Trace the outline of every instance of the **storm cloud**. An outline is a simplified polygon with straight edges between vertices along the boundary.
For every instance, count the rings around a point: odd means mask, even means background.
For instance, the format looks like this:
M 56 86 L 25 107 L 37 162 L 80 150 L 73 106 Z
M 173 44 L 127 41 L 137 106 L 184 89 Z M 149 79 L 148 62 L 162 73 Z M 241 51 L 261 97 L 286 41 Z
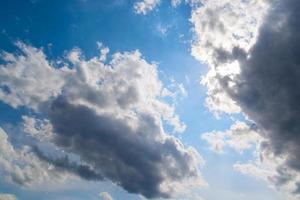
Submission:
M 250 52 L 248 59 L 240 60 L 241 72 L 235 79 L 236 86 L 229 88 L 227 83 L 225 87 L 229 93 L 238 103 L 242 107 L 244 112 L 260 126 L 264 131 L 264 136 L 270 139 L 270 146 L 275 154 L 284 154 L 288 157 L 287 164 L 294 169 L 300 171 L 300 120 L 299 116 L 300 112 L 300 107 L 299 103 L 300 97 L 300 33 L 299 11 L 300 7 L 300 2 L 296 0 L 284 0 L 275 4 L 266 20 L 260 29 L 260 33 L 256 43 Z

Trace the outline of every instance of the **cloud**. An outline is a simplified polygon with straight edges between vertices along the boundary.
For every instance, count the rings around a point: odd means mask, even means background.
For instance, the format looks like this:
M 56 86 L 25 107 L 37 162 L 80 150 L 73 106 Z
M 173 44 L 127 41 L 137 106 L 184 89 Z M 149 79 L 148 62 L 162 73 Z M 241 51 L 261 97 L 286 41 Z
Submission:
M 151 11 L 153 10 L 161 4 L 161 0 L 139 0 L 134 3 L 134 9 L 135 13 L 140 14 L 146 15 Z M 198 7 L 203 4 L 202 0 L 170 0 L 171 4 L 172 7 L 174 8 L 178 7 L 181 3 L 184 3 L 189 5 L 192 7 Z
M 193 30 L 195 38 L 192 44 L 191 51 L 192 55 L 203 63 L 208 64 L 209 72 L 202 79 L 201 83 L 206 86 L 208 90 L 207 93 L 206 104 L 210 110 L 216 113 L 221 112 L 232 113 L 236 113 L 240 112 L 240 106 L 224 91 L 223 87 L 219 81 L 218 77 L 229 76 L 234 76 L 239 70 L 239 66 L 237 62 L 229 63 L 221 63 L 218 61 L 222 58 L 221 53 L 225 51 L 232 51 L 237 46 L 247 52 L 255 42 L 258 34 L 258 29 L 269 5 L 264 0 L 258 1 L 254 1 L 248 0 L 244 1 L 238 0 L 224 0 L 222 1 L 214 0 L 192 1 L 190 2 L 193 6 L 191 18 L 190 20 L 193 25 Z M 237 55 L 242 54 L 237 51 Z
M 70 104 L 63 99 L 59 99 L 53 102 L 49 116 L 54 129 L 57 134 L 55 137 L 55 143 L 60 147 L 79 156 L 85 162 L 91 164 L 96 174 L 101 174 L 105 177 L 120 185 L 129 192 L 142 194 L 148 197 L 165 196 L 171 192 L 168 184 L 190 177 L 197 177 L 197 155 L 191 149 L 187 150 L 183 149 L 179 141 L 171 137 L 168 137 L 161 132 L 160 128 L 155 119 L 148 115 L 138 116 L 138 119 L 120 119 L 108 114 L 99 115 L 92 110 L 84 106 L 75 106 Z M 161 184 L 166 184 L 164 188 L 160 188 Z M 83 178 L 87 178 L 84 174 L 80 174 Z M 136 120 L 136 124 L 129 124 Z
M 66 171 L 88 180 L 98 180 L 107 179 L 122 187 L 129 192 L 143 195 L 148 198 L 173 196 L 186 188 L 199 187 L 206 184 L 202 178 L 198 168 L 204 163 L 201 157 L 196 150 L 190 147 L 186 147 L 176 138 L 165 133 L 162 124 L 167 123 L 173 127 L 175 131 L 184 132 L 185 126 L 175 113 L 175 107 L 165 102 L 163 93 L 164 89 L 163 85 L 159 79 L 156 64 L 146 62 L 138 51 L 113 54 L 110 62 L 105 59 L 109 50 L 100 46 L 100 55 L 86 60 L 79 49 L 72 50 L 60 64 L 63 68 L 51 65 L 41 50 L 23 44 L 19 46 L 24 53 L 24 58 L 11 54 L 12 61 L 0 67 L 10 71 L 23 69 L 23 74 L 13 74 L 14 81 L 7 81 L 5 86 L 9 91 L 14 91 L 18 80 L 37 79 L 36 83 L 28 81 L 26 86 L 32 90 L 25 90 L 27 99 L 32 99 L 36 94 L 34 88 L 39 87 L 39 82 L 43 85 L 53 79 L 57 79 L 60 84 L 54 86 L 57 91 L 52 95 L 48 95 L 33 104 L 29 101 L 25 101 L 20 104 L 10 104 L 14 106 L 25 106 L 29 108 L 34 108 L 35 113 L 31 116 L 23 116 L 23 130 L 30 136 L 44 143 L 49 143 L 55 149 L 55 153 L 50 153 L 38 145 L 33 149 L 34 155 L 39 157 L 42 162 L 46 162 L 55 167 L 56 171 Z M 43 65 L 28 69 L 32 71 L 33 78 L 23 75 L 26 71 L 23 65 L 29 65 L 28 61 L 39 59 Z M 35 68 L 40 73 L 50 73 L 42 79 L 34 74 Z M 6 80 L 10 80 L 10 75 L 0 71 L 0 75 Z M 16 92 L 11 94 L 11 98 L 23 98 Z M 52 86 L 48 83 L 43 92 L 48 94 L 48 86 L 50 91 Z M 23 85 L 18 85 L 18 90 L 22 90 Z M 3 101 L 10 102 L 3 95 Z
M 299 199 L 299 194 L 297 191 L 299 187 L 300 175 L 297 171 L 293 169 L 286 165 L 287 156 L 279 156 L 270 151 L 268 142 L 264 140 L 256 144 L 256 150 L 254 153 L 254 159 L 246 162 L 238 162 L 234 164 L 233 169 L 243 174 L 251 176 L 259 180 L 262 180 L 267 182 L 271 188 L 282 191 L 288 194 L 286 198 L 293 199 Z
M 59 95 L 62 85 L 64 85 L 64 76 L 68 73 L 66 68 L 55 69 L 50 63 L 46 62 L 45 56 L 42 51 L 31 46 L 27 46 L 20 42 L 15 43 L 21 52 L 20 56 L 16 56 L 10 53 L 4 52 L 1 58 L 6 64 L 4 65 L 0 64 L 0 99 L 4 102 L 11 105 L 12 107 L 16 108 L 20 106 L 25 106 L 36 110 L 40 104 L 55 96 Z
M 300 126 L 299 115 L 300 111 L 299 102 L 299 91 L 300 84 L 299 80 L 300 72 L 298 67 L 300 63 L 299 57 L 300 53 L 300 47 L 299 43 L 300 39 L 299 23 L 297 19 L 300 17 L 298 10 L 300 7 L 299 1 L 291 0 L 274 2 L 270 12 L 260 30 L 259 36 L 255 44 L 245 59 L 239 59 L 241 71 L 233 80 L 227 77 L 221 79 L 224 88 L 250 118 L 255 121 L 259 128 L 263 129 L 262 134 L 270 143 L 266 146 L 270 152 L 279 157 L 284 157 L 285 164 L 284 168 L 286 168 L 290 171 L 300 172 L 300 158 L 299 154 L 300 148 L 300 141 L 299 136 Z M 229 86 L 230 81 L 234 82 L 234 87 Z M 296 188 L 295 192 L 300 191 Z
M 112 196 L 108 193 L 106 192 L 102 192 L 99 194 L 102 199 L 105 200 L 113 200 Z
M 0 200 L 17 200 L 16 196 L 11 194 L 0 194 Z
M 39 119 L 32 117 L 23 115 L 22 118 L 23 122 L 22 123 L 22 131 L 27 134 L 40 141 L 48 141 L 52 138 L 53 134 L 53 128 L 49 120 L 45 119 Z
M 237 162 L 233 165 L 233 169 L 236 171 L 263 181 L 267 182 L 271 188 L 283 191 L 292 194 L 298 189 L 298 184 L 300 180 L 300 175 L 297 171 L 286 166 L 286 156 L 278 156 L 273 153 L 268 146 L 269 144 L 268 140 L 260 136 L 260 130 L 244 122 L 237 121 L 234 125 L 231 126 L 229 130 L 223 132 L 219 131 L 215 131 L 208 133 L 204 133 L 201 138 L 205 140 L 210 144 L 211 149 L 217 153 L 222 153 L 225 148 L 231 148 L 242 154 L 246 150 L 251 148 L 255 149 L 251 160 L 241 162 Z M 297 194 L 296 197 L 288 196 L 292 199 L 297 198 Z
M 174 7 L 176 7 L 182 3 L 182 0 L 171 0 L 171 5 Z
M 29 187 L 35 185 L 33 184 L 38 184 L 46 182 L 57 182 L 67 177 L 67 174 L 60 172 L 53 168 L 50 164 L 40 161 L 27 145 L 20 149 L 16 149 L 9 141 L 6 132 L 0 128 L 0 173 L 3 178 L 7 181 L 12 183 L 16 183 L 20 185 L 28 186 Z
M 146 14 L 154 9 L 161 3 L 160 0 L 143 0 L 136 2 L 134 5 L 134 9 L 137 14 L 141 14 L 146 15 Z
M 234 113 L 242 111 L 249 119 L 253 120 L 259 130 L 260 135 L 265 139 L 260 153 L 261 157 L 271 157 L 270 161 L 274 162 L 274 173 L 266 179 L 277 186 L 284 185 L 289 185 L 289 192 L 293 189 L 295 193 L 299 193 L 299 184 L 300 161 L 299 153 L 300 149 L 299 130 L 299 91 L 300 84 L 299 80 L 300 72 L 298 68 L 300 64 L 299 40 L 300 35 L 299 28 L 299 14 L 300 2 L 295 0 L 261 1 L 218 1 L 203 1 L 203 6 L 194 8 L 191 19 L 194 26 L 195 40 L 192 46 L 192 53 L 196 58 L 209 65 L 209 72 L 203 79 L 202 83 L 208 87 L 208 93 L 207 104 L 212 111 Z M 256 170 L 262 166 L 250 163 L 246 165 L 236 165 L 236 169 L 244 172 L 252 170 L 259 174 L 263 174 Z
M 298 102 L 298 89 L 300 85 L 298 78 L 299 73 L 298 66 L 300 62 L 298 55 L 300 54 L 300 47 L 297 42 L 299 38 L 298 24 L 296 19 L 299 15 L 295 9 L 300 7 L 298 1 L 289 0 L 283 1 L 275 5 L 261 29 L 259 37 L 254 47 L 252 48 L 248 59 L 240 61 L 241 65 L 241 72 L 235 79 L 236 86 L 232 88 L 224 87 L 235 100 L 240 104 L 244 111 L 260 126 L 265 130 L 265 136 L 271 140 L 273 149 L 276 154 L 286 153 L 292 156 L 296 156 L 299 149 L 298 132 L 300 129 L 297 119 L 299 109 Z M 289 165 L 297 169 L 297 164 L 292 162 L 299 157 L 291 158 Z M 228 82 L 224 80 L 224 85 Z
M 231 126 L 229 130 L 223 132 L 219 131 L 215 131 L 207 133 L 201 134 L 201 138 L 209 143 L 211 149 L 216 152 L 218 153 L 222 153 L 225 147 L 227 146 L 234 149 L 236 151 L 240 153 L 243 153 L 243 151 L 248 149 L 255 145 L 256 145 L 256 143 L 262 139 L 260 135 L 256 132 L 255 127 L 252 127 L 248 125 L 244 122 L 237 121 L 236 123 Z

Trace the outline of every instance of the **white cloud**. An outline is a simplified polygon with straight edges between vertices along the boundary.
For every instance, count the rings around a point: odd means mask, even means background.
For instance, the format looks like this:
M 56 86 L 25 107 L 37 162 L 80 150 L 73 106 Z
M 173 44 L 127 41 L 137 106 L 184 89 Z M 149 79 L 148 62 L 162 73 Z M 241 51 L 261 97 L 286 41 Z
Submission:
M 149 13 L 149 12 L 153 10 L 160 5 L 161 1 L 162 0 L 137 0 L 134 5 L 134 10 L 137 14 L 141 14 L 145 15 Z M 188 4 L 192 7 L 196 7 L 202 5 L 202 1 L 200 0 L 170 0 L 171 4 L 172 7 L 174 8 L 178 7 L 181 3 L 184 3 Z
M 268 4 L 263 0 L 248 0 L 244 1 L 238 0 L 199 0 L 197 1 L 189 2 L 193 5 L 191 20 L 195 38 L 193 42 L 191 50 L 193 56 L 202 62 L 208 64 L 209 72 L 202 79 L 202 84 L 206 85 L 208 90 L 207 94 L 206 105 L 214 112 L 238 113 L 240 110 L 239 106 L 229 97 L 219 81 L 219 78 L 225 75 L 235 76 L 238 62 L 230 63 L 222 63 L 217 61 L 219 50 L 232 52 L 235 46 L 247 51 L 252 47 L 256 40 L 258 33 L 258 29 L 268 9 Z
M 232 50 L 236 45 L 248 51 L 256 40 L 258 33 L 258 29 L 267 10 L 268 6 L 267 2 L 263 0 L 247 0 L 243 1 L 239 0 L 225 0 L 221 1 L 217 0 L 201 0 L 202 6 L 196 7 L 192 10 L 191 22 L 193 23 L 193 28 L 196 39 L 193 44 L 192 49 L 192 54 L 199 60 L 212 64 L 214 60 L 214 52 L 217 48 L 221 48 L 225 50 Z
M 276 155 L 270 150 L 269 146 L 269 142 L 261 136 L 258 132 L 259 131 L 252 128 L 248 125 L 246 123 L 237 121 L 235 124 L 233 124 L 229 130 L 221 132 L 222 131 L 215 131 L 208 133 L 204 133 L 201 137 L 205 140 L 210 144 L 210 148 L 217 153 L 222 153 L 226 147 L 231 148 L 240 153 L 250 148 L 254 148 L 253 156 L 251 160 L 244 162 L 236 162 L 233 166 L 234 170 L 241 173 L 255 178 L 259 180 L 265 181 L 271 188 L 288 193 L 292 193 L 298 188 L 298 184 L 300 180 L 300 176 L 298 172 L 285 165 L 286 161 L 286 157 L 282 156 Z M 297 199 L 297 196 L 293 196 L 289 195 L 289 199 Z
M 145 15 L 149 12 L 156 8 L 160 3 L 160 0 L 143 0 L 136 2 L 134 5 L 134 9 L 137 14 L 141 14 Z
M 162 92 L 162 96 L 167 97 L 168 97 L 172 98 L 173 102 L 177 102 L 175 101 L 180 100 L 183 98 L 184 98 L 188 96 L 188 94 L 183 84 L 182 83 L 178 83 L 173 79 L 171 79 L 171 84 L 167 85 L 163 90 Z
M 149 63 L 144 59 L 139 51 L 116 53 L 111 56 L 111 60 L 105 60 L 109 49 L 98 43 L 100 55 L 86 60 L 80 49 L 75 49 L 69 52 L 65 59 L 60 61 L 64 68 L 60 69 L 52 67 L 41 50 L 22 44 L 18 46 L 24 54 L 22 56 L 10 54 L 12 62 L 1 65 L 0 75 L 6 80 L 5 84 L 6 90 L 15 91 L 10 94 L 10 98 L 23 99 L 22 95 L 17 94 L 18 89 L 26 91 L 26 101 L 16 104 L 12 103 L 3 95 L 2 100 L 15 107 L 24 106 L 35 109 L 36 116 L 42 115 L 46 119 L 41 119 L 30 116 L 23 116 L 23 127 L 24 131 L 39 141 L 51 143 L 50 147 L 55 147 L 55 156 L 49 155 L 41 150 L 36 149 L 35 153 L 42 161 L 37 160 L 32 156 L 32 162 L 48 163 L 61 171 L 67 171 L 89 180 L 101 180 L 105 178 L 115 182 L 129 192 L 141 194 L 147 197 L 169 197 L 185 190 L 185 188 L 200 187 L 206 184 L 200 173 L 199 168 L 204 162 L 198 152 L 194 148 L 184 146 L 178 139 L 165 133 L 163 126 L 165 122 L 171 125 L 177 133 L 184 131 L 185 127 L 175 112 L 175 103 L 171 104 L 164 100 L 166 90 L 159 78 L 156 63 Z M 43 89 L 43 94 L 47 94 L 55 88 L 55 92 L 44 96 L 33 103 L 31 99 L 35 99 L 36 94 L 34 89 L 40 85 L 47 85 Z M 71 161 L 63 152 L 67 152 L 80 158 L 80 163 Z M 174 83 L 172 87 L 179 91 L 178 96 L 185 93 L 184 86 Z M 27 73 L 27 68 L 39 84 L 33 81 L 27 76 L 22 75 Z M 49 172 L 45 172 L 37 177 L 30 177 L 30 180 L 47 177 Z M 13 173 L 9 169 L 15 167 L 9 162 L 10 166 L 5 169 L 8 175 Z M 21 80 L 26 80 L 26 87 L 16 84 Z M 40 60 L 34 65 L 40 65 L 33 68 L 29 66 L 32 61 Z M 40 73 L 48 73 L 48 76 L 35 76 Z M 56 80 L 61 84 L 53 85 L 52 80 Z M 29 150 L 24 159 L 32 155 Z M 21 74 L 12 72 L 23 70 Z M 26 179 L 22 183 L 31 182 Z M 174 98 L 178 94 L 173 93 Z M 130 181 L 125 177 L 131 177 Z M 10 81 L 11 76 L 14 81 Z M 58 152 L 62 152 L 61 157 Z
M 171 0 L 171 5 L 174 7 L 176 7 L 181 4 L 182 0 Z
M 77 104 L 87 103 L 91 107 L 97 108 L 98 112 L 108 112 L 121 113 L 120 110 L 128 112 L 133 109 L 142 110 L 146 112 L 155 112 L 155 115 L 162 117 L 175 127 L 175 130 L 182 132 L 186 126 L 181 122 L 175 112 L 173 107 L 156 99 L 166 89 L 162 87 L 162 83 L 158 79 L 156 72 L 156 64 L 147 64 L 141 57 L 140 51 L 113 54 L 113 59 L 107 66 L 103 63 L 107 54 L 109 49 L 99 47 L 101 53 L 99 58 L 93 58 L 87 61 L 81 59 L 81 53 L 79 49 L 75 49 L 68 54 L 68 59 L 74 65 L 75 69 L 71 70 L 65 62 L 65 67 L 58 69 L 52 66 L 46 59 L 46 57 L 41 50 L 32 47 L 19 42 L 18 46 L 23 53 L 21 56 L 5 53 L 3 59 L 8 63 L 0 66 L 0 86 L 7 89 L 0 89 L 0 99 L 14 107 L 25 106 L 31 108 L 37 109 L 46 103 L 60 94 L 63 90 L 72 101 Z M 183 86 L 179 85 L 180 92 L 185 92 Z M 92 96 L 92 92 L 97 92 L 98 90 L 99 94 Z M 129 78 L 131 72 L 135 78 Z M 118 70 L 112 70 L 112 66 Z M 83 88 L 79 91 L 77 88 Z
M 20 149 L 15 149 L 9 141 L 6 132 L 0 128 L 0 174 L 4 177 L 6 181 L 23 185 L 30 187 L 39 184 L 47 182 L 57 182 L 65 178 L 68 175 L 61 173 L 55 169 L 50 165 L 41 161 L 36 157 L 34 153 L 32 153 L 29 147 L 25 146 Z
M 26 106 L 30 108 L 37 109 L 40 104 L 59 94 L 64 83 L 64 78 L 69 72 L 69 70 L 65 68 L 56 69 L 48 62 L 46 62 L 46 58 L 41 50 L 25 45 L 19 41 L 16 46 L 21 50 L 22 54 L 18 56 L 5 52 L 2 57 L 6 64 L 0 64 L 0 99 L 6 103 L 9 104 L 15 108 L 19 106 Z
M 33 117 L 26 116 L 22 116 L 23 124 L 23 131 L 28 134 L 37 139 L 40 141 L 50 141 L 53 135 L 53 128 L 49 120 L 45 119 L 44 120 L 35 118 Z
M 207 133 L 201 134 L 201 138 L 209 143 L 211 149 L 216 152 L 221 153 L 222 153 L 225 147 L 227 146 L 234 149 L 236 151 L 240 153 L 243 153 L 243 151 L 248 149 L 256 145 L 258 141 L 262 141 L 262 137 L 252 128 L 244 122 L 237 121 L 236 123 L 231 126 L 229 130 L 223 132 L 221 131 L 215 131 Z
M 219 76 L 217 72 L 213 69 L 210 69 L 208 73 L 204 76 L 201 79 L 201 84 L 205 85 L 207 88 L 207 96 L 205 100 L 205 104 L 209 109 L 209 110 L 215 114 L 215 116 L 220 116 L 218 115 L 222 112 L 233 114 L 231 113 L 238 113 L 242 110 L 240 108 L 235 101 L 231 99 L 229 95 L 225 92 L 217 77 Z
M 139 51 L 114 54 L 110 63 L 107 65 L 97 58 L 93 58 L 87 61 L 80 59 L 80 52 L 76 50 L 69 53 L 70 61 L 77 67 L 74 76 L 70 77 L 70 81 L 66 83 L 64 91 L 66 96 L 75 104 L 84 104 L 95 109 L 100 113 L 110 113 L 117 115 L 130 116 L 133 110 L 137 110 L 140 112 L 151 113 L 159 118 L 161 117 L 167 121 L 170 125 L 174 126 L 174 130 L 181 132 L 185 130 L 185 126 L 179 119 L 178 115 L 176 115 L 174 106 L 172 106 L 162 101 L 158 100 L 158 96 L 163 96 L 162 94 L 165 89 L 159 79 L 157 72 L 157 67 L 155 63 L 148 64 L 141 56 Z
M 287 194 L 287 199 L 295 199 L 293 200 L 299 199 L 300 195 L 294 192 L 298 190 L 299 185 L 300 177 L 299 173 L 295 170 L 291 168 L 286 165 L 286 157 L 282 156 L 276 155 L 268 149 L 267 145 L 269 145 L 267 141 L 262 141 L 264 142 L 257 143 L 257 147 L 254 153 L 254 159 L 247 162 L 238 162 L 233 166 L 234 170 L 235 170 L 241 173 L 255 178 L 267 182 L 270 187 L 277 190 L 281 191 Z
M 155 27 L 155 33 L 162 38 L 166 37 L 169 33 L 170 29 L 172 26 L 173 25 L 167 25 L 160 23 L 158 23 Z
M 102 192 L 99 194 L 102 199 L 103 200 L 113 200 L 112 196 L 107 192 Z
M 17 200 L 16 196 L 11 194 L 0 194 L 0 200 Z

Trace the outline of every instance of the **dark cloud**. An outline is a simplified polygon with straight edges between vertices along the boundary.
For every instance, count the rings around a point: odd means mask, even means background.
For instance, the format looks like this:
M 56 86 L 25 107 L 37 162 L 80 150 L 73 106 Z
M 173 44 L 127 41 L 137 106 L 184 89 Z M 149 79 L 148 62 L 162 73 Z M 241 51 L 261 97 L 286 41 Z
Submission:
M 229 52 L 221 48 L 218 48 L 214 49 L 214 56 L 216 64 L 225 63 L 229 61 L 240 60 L 245 60 L 247 56 L 247 53 L 242 49 L 238 47 L 234 47 L 231 52 Z
M 102 175 L 95 172 L 90 166 L 82 164 L 77 163 L 76 161 L 72 161 L 69 157 L 68 155 L 63 155 L 65 156 L 59 155 L 53 156 L 41 151 L 38 146 L 32 146 L 32 151 L 40 160 L 45 162 L 50 163 L 55 166 L 58 170 L 65 171 L 79 175 L 80 177 L 84 177 L 87 180 L 92 180 L 96 181 L 104 179 Z
M 255 121 L 259 127 L 263 129 L 264 136 L 270 140 L 269 149 L 278 156 L 287 156 L 286 165 L 300 173 L 300 73 L 300 0 L 282 0 L 280 1 L 273 1 L 270 12 L 260 30 L 260 34 L 256 43 L 251 50 L 247 59 L 240 59 L 241 69 L 241 74 L 235 79 L 236 87 L 229 87 L 226 78 L 221 81 L 225 89 L 251 119 Z M 223 58 L 229 56 L 223 53 Z M 277 180 L 283 182 L 286 180 Z
M 108 179 L 121 186 L 129 192 L 141 194 L 148 198 L 161 197 L 169 197 L 172 191 L 162 189 L 162 184 L 167 184 L 185 179 L 199 176 L 195 155 L 191 151 L 183 149 L 181 143 L 174 138 L 163 134 L 160 127 L 152 116 L 148 115 L 141 115 L 136 128 L 130 126 L 130 121 L 107 114 L 99 114 L 90 108 L 83 105 L 74 105 L 70 103 L 63 97 L 60 97 L 53 102 L 49 114 L 49 118 L 53 126 L 55 134 L 53 139 L 56 145 L 66 151 L 80 156 L 81 161 L 89 165 L 79 165 L 75 162 L 71 162 L 68 158 L 55 159 L 47 156 L 38 151 L 37 155 L 41 158 L 53 164 L 57 167 L 67 170 L 89 180 L 96 180 L 103 177 Z

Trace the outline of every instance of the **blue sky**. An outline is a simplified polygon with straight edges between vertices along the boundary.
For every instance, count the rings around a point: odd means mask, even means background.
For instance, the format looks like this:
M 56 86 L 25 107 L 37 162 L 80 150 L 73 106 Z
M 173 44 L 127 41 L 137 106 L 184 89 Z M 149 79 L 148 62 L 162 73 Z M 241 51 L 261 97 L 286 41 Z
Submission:
M 270 187 L 268 182 L 241 173 L 233 169 L 233 165 L 238 162 L 246 163 L 250 160 L 255 160 L 253 153 L 256 148 L 255 144 L 245 148 L 243 153 L 239 153 L 231 146 L 224 146 L 223 153 L 217 153 L 210 148 L 210 143 L 201 138 L 202 134 L 214 131 L 225 132 L 237 121 L 247 121 L 242 113 L 227 113 L 221 112 L 218 117 L 204 104 L 207 97 L 207 85 L 200 84 L 201 76 L 205 76 L 210 69 L 207 63 L 200 60 L 192 51 L 198 32 L 192 29 L 195 25 L 191 17 L 196 8 L 188 3 L 183 3 L 174 9 L 169 1 L 162 1 L 160 5 L 145 15 L 136 13 L 134 9 L 135 0 L 62 0 L 26 0 L 22 1 L 12 0 L 5 0 L 0 3 L 0 50 L 21 56 L 20 49 L 14 44 L 18 41 L 42 50 L 49 61 L 55 61 L 63 59 L 75 48 L 80 48 L 85 60 L 99 55 L 98 41 L 110 49 L 108 60 L 112 59 L 112 55 L 117 52 L 131 52 L 137 50 L 141 53 L 141 57 L 149 63 L 156 63 L 159 78 L 165 86 L 177 89 L 180 84 L 185 88 L 186 94 L 179 93 L 174 103 L 170 97 L 163 100 L 173 105 L 181 121 L 187 126 L 183 133 L 172 133 L 172 127 L 164 122 L 164 128 L 167 133 L 177 138 L 186 146 L 193 146 L 205 160 L 205 164 L 200 169 L 201 174 L 209 186 L 201 187 L 192 190 L 198 195 L 207 200 L 221 199 L 226 200 L 278 200 L 285 199 L 284 195 Z M 30 200 L 41 199 L 49 200 L 76 199 L 101 199 L 98 193 L 107 192 L 115 199 L 128 200 L 142 198 L 137 194 L 130 194 L 123 188 L 112 183 L 108 177 L 107 181 L 67 180 L 58 187 L 45 185 L 41 187 L 34 186 L 30 188 L 9 182 L 1 178 L 0 183 L 0 193 L 14 194 L 18 199 Z M 23 115 L 34 116 L 43 118 L 46 114 L 38 113 L 25 105 L 14 108 L 11 104 L 1 100 L 0 105 L 0 125 L 6 132 L 12 144 L 16 148 L 20 147 L 27 136 L 20 130 Z M 183 194 L 183 199 L 197 199 Z M 5 64 L 2 58 L 1 63 L 2 68 Z M 4 177 L 5 172 L 0 175 Z

